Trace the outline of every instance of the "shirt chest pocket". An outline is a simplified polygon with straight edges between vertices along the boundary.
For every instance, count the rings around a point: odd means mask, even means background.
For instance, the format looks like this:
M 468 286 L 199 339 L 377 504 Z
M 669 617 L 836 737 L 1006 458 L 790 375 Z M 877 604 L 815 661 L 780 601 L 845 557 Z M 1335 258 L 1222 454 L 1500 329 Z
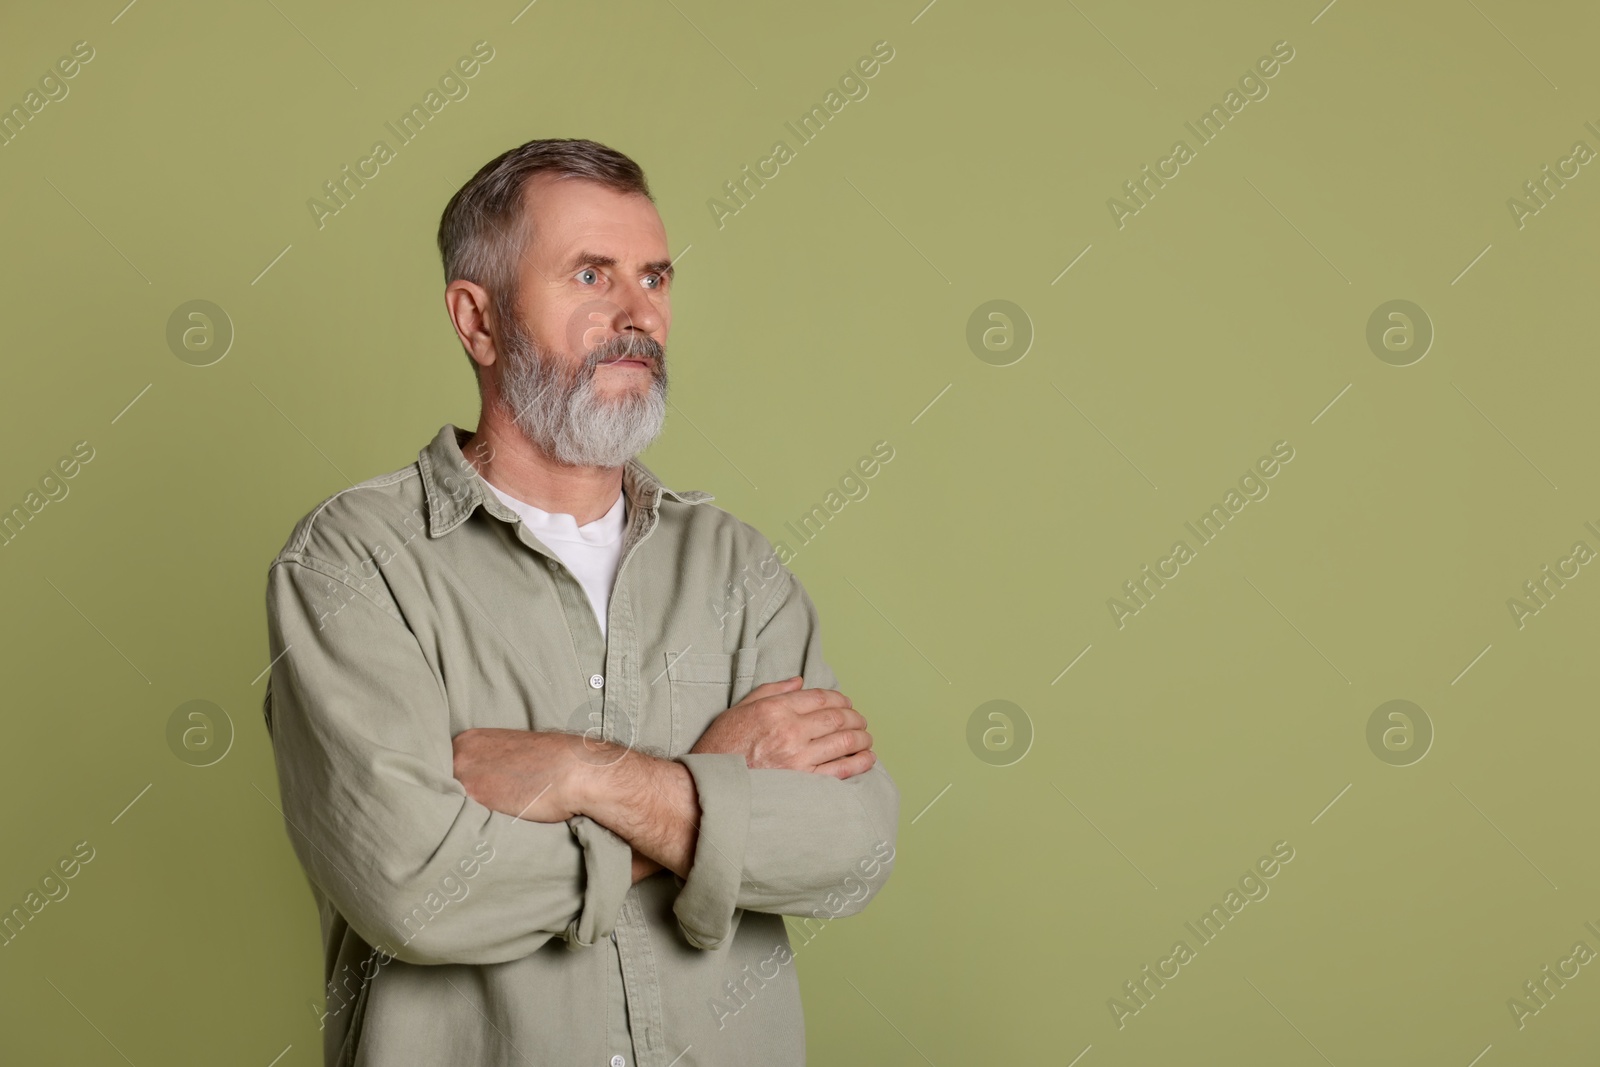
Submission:
M 715 718 L 749 693 L 753 687 L 758 648 L 740 648 L 734 653 L 698 652 L 669 652 L 665 655 L 671 707 L 671 733 L 669 756 L 675 757 L 688 751 Z

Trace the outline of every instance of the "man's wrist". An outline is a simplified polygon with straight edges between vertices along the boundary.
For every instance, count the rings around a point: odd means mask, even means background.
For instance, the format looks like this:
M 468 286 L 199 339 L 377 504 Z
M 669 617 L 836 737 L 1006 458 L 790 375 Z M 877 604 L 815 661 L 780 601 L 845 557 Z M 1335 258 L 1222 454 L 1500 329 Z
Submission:
M 659 761 L 644 752 L 611 741 L 589 747 L 578 761 L 572 791 L 572 800 L 575 810 L 608 827 L 627 822 L 626 810 L 635 799 L 639 790 L 649 788 L 647 765 Z
M 609 749 L 591 749 L 571 792 L 573 809 L 612 831 L 665 868 L 684 877 L 692 864 L 699 813 L 693 778 L 687 766 L 679 761 L 657 757 L 632 748 L 613 744 Z

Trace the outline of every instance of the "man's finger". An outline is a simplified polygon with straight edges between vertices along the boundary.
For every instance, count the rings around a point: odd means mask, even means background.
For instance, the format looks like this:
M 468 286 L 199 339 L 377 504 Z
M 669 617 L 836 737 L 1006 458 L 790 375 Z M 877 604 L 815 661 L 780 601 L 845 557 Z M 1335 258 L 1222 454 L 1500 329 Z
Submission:
M 809 741 L 828 736 L 839 731 L 862 730 L 866 727 L 866 718 L 858 711 L 848 706 L 836 706 L 805 713 L 801 717 L 800 722 Z
M 819 766 L 836 759 L 870 750 L 873 742 L 871 734 L 863 729 L 847 729 L 834 732 L 813 741 L 809 749 Z
M 869 749 L 832 760 L 816 767 L 814 773 L 825 774 L 844 780 L 866 772 L 876 764 L 876 754 Z
M 824 689 L 806 689 L 777 696 L 788 710 L 800 714 L 806 714 L 830 708 L 854 708 L 849 696 L 836 690 Z
M 799 686 L 803 684 L 803 676 L 795 676 L 790 678 L 763 684 L 752 689 L 739 703 L 745 703 L 786 692 L 797 690 Z

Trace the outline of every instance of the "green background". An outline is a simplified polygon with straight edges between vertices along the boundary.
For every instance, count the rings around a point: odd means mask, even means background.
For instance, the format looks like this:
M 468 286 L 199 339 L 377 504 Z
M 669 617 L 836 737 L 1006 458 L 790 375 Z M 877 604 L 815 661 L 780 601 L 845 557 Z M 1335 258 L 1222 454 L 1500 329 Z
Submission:
M 903 794 L 896 871 L 873 906 L 799 950 L 813 1063 L 1588 1065 L 1600 1051 L 1600 964 L 1590 963 L 1520 1029 L 1506 1003 L 1600 924 L 1593 639 L 1600 579 L 1588 565 L 1520 629 L 1505 603 L 1600 523 L 1595 451 L 1594 243 L 1600 183 L 1591 163 L 1520 229 L 1505 202 L 1600 123 L 1592 5 L 1507 3 L 968 4 L 495 3 L 323 5 L 112 2 L 6 14 L 0 103 L 18 102 L 57 58 L 87 39 L 97 55 L 0 155 L 6 231 L 0 504 L 9 509 L 80 439 L 96 456 L 0 555 L 6 706 L 2 904 L 10 908 L 80 839 L 97 855 L 0 955 L 0 1059 L 23 1064 L 319 1064 L 321 981 L 316 913 L 281 820 L 262 701 L 265 568 L 299 516 L 340 487 L 407 464 L 445 421 L 475 426 L 477 394 L 443 306 L 434 231 L 446 198 L 489 158 L 532 137 L 590 136 L 645 166 L 678 261 L 669 424 L 644 458 L 675 489 L 699 488 L 776 540 L 881 439 L 896 456 L 791 564 L 820 606 L 828 655 Z M 1107 1005 L 1279 840 L 1296 850 L 1271 887 L 1119 1030 Z M 1296 458 L 1123 629 L 1105 604 L 1282 439 Z M 481 39 L 496 57 L 320 231 L 305 205 Z M 1121 230 L 1106 204 L 1282 39 L 1296 57 Z M 237 333 L 224 359 L 198 368 L 168 349 L 168 316 L 196 298 L 221 305 Z M 1437 334 L 1421 361 L 1393 367 L 1367 347 L 1368 316 L 1395 298 L 1421 306 Z M 1367 746 L 1368 717 L 1392 698 L 1420 705 L 1436 735 L 1422 760 L 1396 767 Z M 235 736 L 219 762 L 190 767 L 167 744 L 173 709 L 198 698 L 224 708 Z M 1022 359 L 997 367 L 968 348 L 968 318 L 997 298 L 1020 306 L 1035 337 Z M 810 145 L 785 131 L 882 39 L 896 54 Z M 782 137 L 796 157 L 720 229 L 706 202 Z M 987 764 L 967 742 L 969 718 L 991 699 L 1018 705 L 1010 766 Z

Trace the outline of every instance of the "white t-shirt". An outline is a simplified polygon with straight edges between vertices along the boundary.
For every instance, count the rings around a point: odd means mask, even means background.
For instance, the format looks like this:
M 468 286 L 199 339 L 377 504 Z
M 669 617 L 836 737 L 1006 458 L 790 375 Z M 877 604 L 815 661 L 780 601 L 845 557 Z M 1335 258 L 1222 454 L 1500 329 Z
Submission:
M 596 520 L 580 527 L 572 514 L 550 513 L 510 496 L 484 479 L 485 483 L 503 503 L 517 514 L 538 540 L 552 550 L 579 581 L 594 611 L 602 636 L 606 636 L 609 595 L 620 563 L 626 514 L 626 492 L 620 492 L 617 500 L 608 512 Z

